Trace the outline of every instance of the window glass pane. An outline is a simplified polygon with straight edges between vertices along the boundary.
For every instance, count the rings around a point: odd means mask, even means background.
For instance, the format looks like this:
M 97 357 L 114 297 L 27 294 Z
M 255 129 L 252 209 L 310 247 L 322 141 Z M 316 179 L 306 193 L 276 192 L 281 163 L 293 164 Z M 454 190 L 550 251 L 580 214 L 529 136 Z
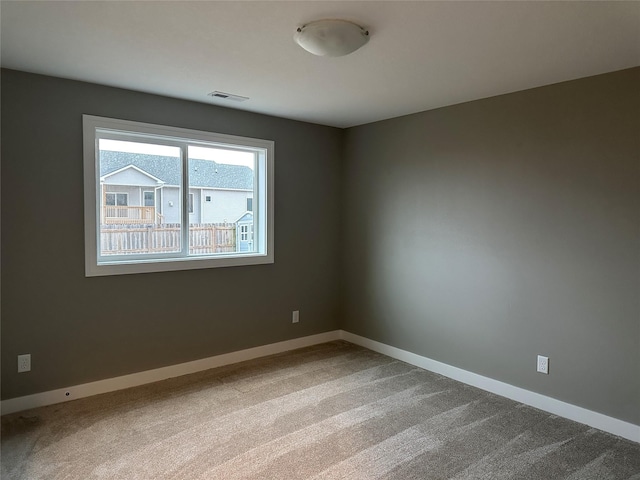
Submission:
M 166 146 L 140 142 L 113 140 L 100 138 L 99 143 L 100 206 L 99 251 L 100 256 L 153 255 L 182 251 L 181 216 L 182 169 L 180 148 L 175 146 Z M 155 191 L 162 205 L 155 205 Z
M 240 232 L 241 223 L 246 229 L 253 221 L 253 215 L 247 212 L 248 199 L 254 195 L 254 181 L 256 165 L 256 152 L 222 148 L 195 146 L 189 146 L 188 151 L 189 173 L 189 189 L 193 194 L 193 205 L 191 210 L 189 231 L 190 245 L 190 254 L 220 254 L 240 252 L 256 252 L 255 247 L 248 237 L 247 230 Z

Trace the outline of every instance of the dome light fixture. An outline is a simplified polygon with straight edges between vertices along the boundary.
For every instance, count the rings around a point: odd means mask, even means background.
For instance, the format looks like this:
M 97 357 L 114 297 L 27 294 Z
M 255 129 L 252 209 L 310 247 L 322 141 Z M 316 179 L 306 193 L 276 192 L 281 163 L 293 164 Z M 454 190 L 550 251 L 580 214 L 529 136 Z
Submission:
M 369 32 L 361 26 L 349 21 L 337 19 L 326 19 L 311 22 L 299 27 L 294 35 L 294 40 L 303 48 L 314 55 L 321 56 L 337 57 L 347 55 L 359 49 L 369 41 Z

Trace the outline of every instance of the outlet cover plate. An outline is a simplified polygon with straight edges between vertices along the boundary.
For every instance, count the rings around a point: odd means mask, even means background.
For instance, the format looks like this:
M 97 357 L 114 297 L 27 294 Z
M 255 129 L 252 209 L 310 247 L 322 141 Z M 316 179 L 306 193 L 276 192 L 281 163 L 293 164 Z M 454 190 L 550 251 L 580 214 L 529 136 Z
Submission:
M 18 355 L 18 373 L 20 373 L 27 372 L 31 370 L 31 355 L 29 354 L 21 354 L 23 355 Z
M 537 361 L 537 372 L 545 374 L 549 374 L 549 358 L 545 356 L 539 355 L 538 354 Z

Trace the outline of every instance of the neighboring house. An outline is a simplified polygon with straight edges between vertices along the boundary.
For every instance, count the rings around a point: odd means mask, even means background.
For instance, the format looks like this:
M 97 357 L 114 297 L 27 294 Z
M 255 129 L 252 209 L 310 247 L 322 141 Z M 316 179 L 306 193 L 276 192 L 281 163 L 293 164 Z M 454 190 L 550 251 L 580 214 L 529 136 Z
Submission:
M 163 223 L 160 210 L 156 210 L 156 205 L 162 203 L 157 199 L 162 198 L 162 194 L 165 184 L 162 180 L 131 164 L 101 176 L 102 196 L 102 223 Z
M 100 155 L 100 178 L 102 189 L 102 223 L 149 223 L 168 224 L 180 222 L 180 159 L 175 157 L 121 152 L 101 150 Z M 219 223 L 231 223 L 253 210 L 253 184 L 254 174 L 250 167 L 217 163 L 209 160 L 189 159 L 189 181 L 190 185 L 188 206 L 190 224 Z

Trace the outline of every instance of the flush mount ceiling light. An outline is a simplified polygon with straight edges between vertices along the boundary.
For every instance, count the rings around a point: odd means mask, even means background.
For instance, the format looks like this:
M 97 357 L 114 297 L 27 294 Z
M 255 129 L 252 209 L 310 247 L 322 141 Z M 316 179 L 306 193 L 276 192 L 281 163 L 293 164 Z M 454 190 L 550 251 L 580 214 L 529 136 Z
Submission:
M 303 48 L 314 55 L 335 57 L 347 55 L 355 51 L 367 43 L 369 39 L 369 32 L 362 27 L 349 21 L 336 19 L 326 19 L 308 23 L 297 29 L 293 39 Z

